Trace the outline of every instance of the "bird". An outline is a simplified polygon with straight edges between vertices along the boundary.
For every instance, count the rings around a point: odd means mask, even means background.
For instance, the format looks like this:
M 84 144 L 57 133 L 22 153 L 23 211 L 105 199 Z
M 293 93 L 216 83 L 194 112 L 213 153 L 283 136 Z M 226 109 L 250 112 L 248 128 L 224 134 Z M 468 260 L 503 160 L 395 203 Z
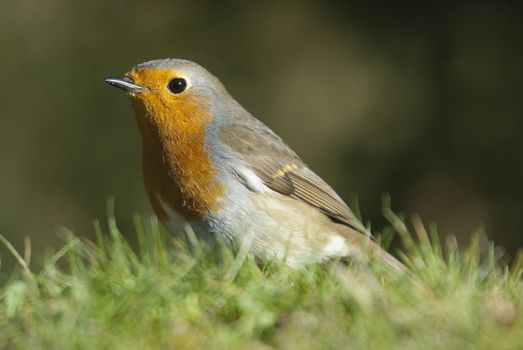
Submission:
M 203 67 L 189 60 L 168 58 L 153 60 L 138 64 L 120 78 L 107 78 L 105 82 L 126 92 L 131 100 L 142 141 L 142 157 L 144 184 L 153 210 L 168 231 L 178 232 L 183 223 L 188 223 L 198 236 L 219 237 L 229 244 L 247 246 L 250 253 L 262 260 L 281 261 L 293 268 L 336 260 L 347 260 L 361 263 L 373 258 L 381 260 L 395 271 L 405 271 L 405 266 L 375 242 L 369 232 L 339 195 L 300 158 L 274 131 L 252 115 L 231 96 L 219 79 Z

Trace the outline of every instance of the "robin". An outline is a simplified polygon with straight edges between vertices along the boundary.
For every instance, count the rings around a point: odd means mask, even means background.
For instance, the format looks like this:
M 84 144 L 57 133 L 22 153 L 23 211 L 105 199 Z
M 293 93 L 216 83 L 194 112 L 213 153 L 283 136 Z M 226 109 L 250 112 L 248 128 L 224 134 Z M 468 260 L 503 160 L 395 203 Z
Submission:
M 107 78 L 106 82 L 125 91 L 131 98 L 143 143 L 143 172 L 146 189 L 155 213 L 168 230 L 176 232 L 181 222 L 189 222 L 197 234 L 219 235 L 226 241 L 235 244 L 247 244 L 254 255 L 263 259 L 282 259 L 291 267 L 343 258 L 364 262 L 370 256 L 380 258 L 397 271 L 404 271 L 404 266 L 372 241 L 368 232 L 345 203 L 328 184 L 312 171 L 286 143 L 268 127 L 253 116 L 234 99 L 216 77 L 196 63 L 181 59 L 161 59 L 138 64 L 121 78 Z

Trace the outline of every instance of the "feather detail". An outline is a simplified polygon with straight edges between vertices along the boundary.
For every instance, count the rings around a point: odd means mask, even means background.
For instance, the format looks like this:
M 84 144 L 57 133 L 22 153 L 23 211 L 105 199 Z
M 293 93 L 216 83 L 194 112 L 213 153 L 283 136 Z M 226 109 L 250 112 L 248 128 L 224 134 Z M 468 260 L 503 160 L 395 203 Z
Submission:
M 318 209 L 334 221 L 351 227 L 361 232 L 365 232 L 365 228 L 356 218 L 350 209 L 328 184 L 317 175 L 275 134 L 258 120 L 252 125 L 239 124 L 227 125 L 220 132 L 220 140 L 241 156 L 246 167 L 248 167 L 264 182 L 265 186 L 276 192 L 306 203 Z

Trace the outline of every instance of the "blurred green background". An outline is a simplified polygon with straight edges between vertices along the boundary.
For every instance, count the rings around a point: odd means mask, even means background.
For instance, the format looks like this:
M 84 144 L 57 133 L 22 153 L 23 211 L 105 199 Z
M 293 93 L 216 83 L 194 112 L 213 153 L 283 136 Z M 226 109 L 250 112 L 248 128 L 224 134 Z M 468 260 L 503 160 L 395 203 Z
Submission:
M 104 77 L 120 75 L 137 63 L 155 58 L 176 57 L 191 59 L 203 65 L 218 76 L 237 100 L 284 138 L 325 179 L 346 199 L 357 194 L 365 219 L 371 220 L 376 231 L 384 225 L 380 213 L 382 192 L 391 192 L 394 210 L 419 213 L 424 220 L 437 223 L 442 234 L 455 234 L 463 237 L 483 226 L 489 237 L 513 253 L 523 242 L 521 215 L 523 211 L 523 85 L 523 6 L 521 1 L 366 2 L 288 1 L 284 2 L 198 1 L 156 1 L 4 0 L 0 2 L 0 232 L 21 248 L 25 234 L 32 237 L 33 255 L 61 242 L 57 230 L 61 224 L 84 236 L 92 236 L 92 219 L 106 217 L 106 198 L 115 195 L 117 220 L 123 231 L 133 232 L 132 213 L 151 213 L 141 180 L 140 140 L 129 102 L 124 94 L 104 84 Z

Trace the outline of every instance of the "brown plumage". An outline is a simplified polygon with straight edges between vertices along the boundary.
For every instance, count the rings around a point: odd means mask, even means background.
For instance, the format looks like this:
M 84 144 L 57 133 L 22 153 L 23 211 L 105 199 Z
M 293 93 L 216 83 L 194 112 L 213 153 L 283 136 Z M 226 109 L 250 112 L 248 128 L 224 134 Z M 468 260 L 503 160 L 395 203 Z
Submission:
M 267 128 L 255 129 L 243 125 L 233 124 L 222 130 L 219 137 L 223 142 L 243 156 L 245 160 L 270 189 L 304 202 L 317 208 L 333 220 L 347 225 L 361 232 L 365 232 L 365 229 L 349 208 L 327 183 L 312 171 L 308 167 L 280 138 Z

